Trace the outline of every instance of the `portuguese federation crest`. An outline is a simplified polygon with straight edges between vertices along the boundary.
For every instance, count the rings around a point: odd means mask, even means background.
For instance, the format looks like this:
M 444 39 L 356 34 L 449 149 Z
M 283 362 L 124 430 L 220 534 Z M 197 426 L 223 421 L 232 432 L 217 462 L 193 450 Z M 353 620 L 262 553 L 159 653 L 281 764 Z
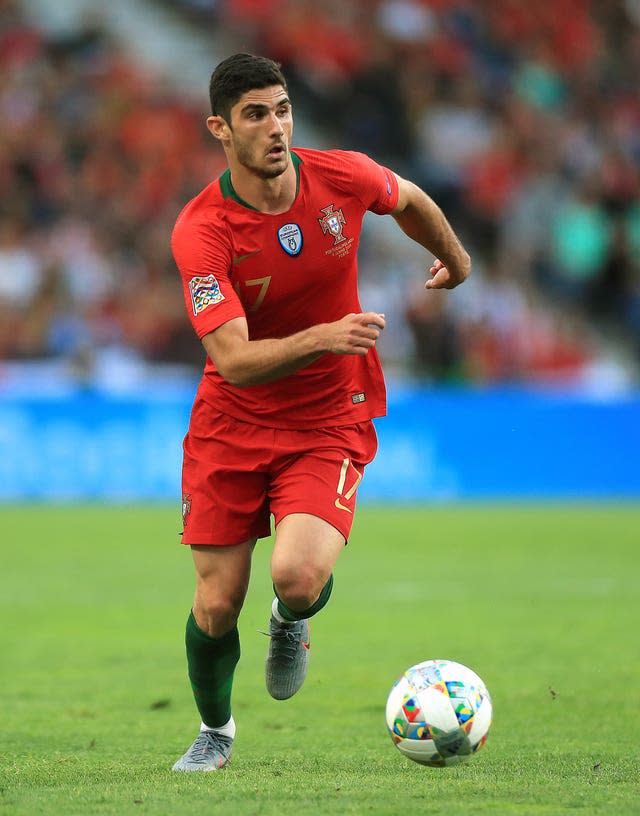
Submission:
M 346 221 L 341 209 L 335 211 L 333 203 L 320 210 L 324 215 L 318 220 L 324 234 L 329 233 L 333 236 L 334 242 L 334 246 L 340 243 L 346 239 L 342 232 Z
M 191 494 L 185 493 L 182 497 L 182 513 L 183 523 L 186 524 L 188 516 L 191 510 L 191 502 L 192 504 Z

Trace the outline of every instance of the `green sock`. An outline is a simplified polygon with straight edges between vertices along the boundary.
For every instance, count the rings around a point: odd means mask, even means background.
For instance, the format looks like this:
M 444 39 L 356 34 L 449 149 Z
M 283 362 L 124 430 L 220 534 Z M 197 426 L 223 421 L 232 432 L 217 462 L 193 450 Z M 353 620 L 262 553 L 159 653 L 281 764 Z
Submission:
M 333 575 L 330 575 L 319 596 L 315 603 L 305 610 L 299 611 L 293 610 L 283 603 L 274 587 L 274 591 L 278 600 L 278 612 L 285 620 L 294 621 L 310 618 L 322 609 L 327 603 L 330 597 L 333 586 Z
M 231 715 L 231 694 L 235 669 L 240 657 L 240 646 L 238 628 L 234 627 L 231 631 L 218 638 L 211 637 L 199 628 L 191 611 L 187 622 L 185 641 L 189 676 L 196 704 L 203 722 L 209 727 L 216 728 L 227 723 Z

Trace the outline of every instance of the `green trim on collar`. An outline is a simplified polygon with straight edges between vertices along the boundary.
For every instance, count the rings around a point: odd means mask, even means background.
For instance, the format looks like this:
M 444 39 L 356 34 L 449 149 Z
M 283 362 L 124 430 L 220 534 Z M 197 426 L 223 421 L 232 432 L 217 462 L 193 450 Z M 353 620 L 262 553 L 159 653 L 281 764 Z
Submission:
M 221 176 L 220 179 L 220 187 L 224 198 L 231 198 L 239 204 L 244 207 L 257 212 L 258 210 L 247 202 L 240 198 L 237 194 L 232 184 L 230 170 L 228 167 Z
M 296 174 L 296 199 L 298 194 L 300 185 L 300 175 L 299 166 L 303 163 L 299 156 L 294 152 L 290 151 L 291 158 Z
M 220 177 L 219 181 L 222 194 L 224 198 L 231 198 L 239 204 L 244 207 L 254 211 L 259 212 L 259 210 L 238 196 L 232 184 L 230 169 L 228 167 Z M 303 163 L 299 156 L 291 150 L 290 152 L 291 160 L 296 173 L 296 198 L 299 192 L 300 180 L 299 165 Z

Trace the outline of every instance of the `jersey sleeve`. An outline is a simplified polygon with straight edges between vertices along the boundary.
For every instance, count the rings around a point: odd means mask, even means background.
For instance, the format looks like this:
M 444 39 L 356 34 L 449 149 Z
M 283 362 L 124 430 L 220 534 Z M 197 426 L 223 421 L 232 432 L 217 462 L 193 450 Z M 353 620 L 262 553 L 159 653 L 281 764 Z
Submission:
M 397 206 L 399 192 L 397 177 L 391 170 L 377 163 L 365 154 L 356 152 L 346 152 L 342 155 L 349 158 L 352 168 L 352 187 L 353 191 L 363 203 L 366 209 L 380 215 L 388 214 Z
M 231 245 L 225 238 L 224 229 L 201 220 L 192 222 L 182 214 L 178 219 L 171 238 L 171 247 L 182 281 L 186 309 L 195 332 L 200 338 L 232 319 L 244 316 L 245 312 L 230 280 L 231 258 Z

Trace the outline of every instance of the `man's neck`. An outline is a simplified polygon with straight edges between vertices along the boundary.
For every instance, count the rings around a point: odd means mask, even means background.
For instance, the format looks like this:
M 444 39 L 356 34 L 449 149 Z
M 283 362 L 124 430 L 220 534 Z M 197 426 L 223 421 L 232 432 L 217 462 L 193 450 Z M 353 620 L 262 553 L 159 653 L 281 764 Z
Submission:
M 251 172 L 241 165 L 235 163 L 230 165 L 231 181 L 236 195 L 252 207 L 261 212 L 272 214 L 284 213 L 292 207 L 296 195 L 297 179 L 294 165 L 291 161 L 283 174 L 272 179 L 263 179 Z

